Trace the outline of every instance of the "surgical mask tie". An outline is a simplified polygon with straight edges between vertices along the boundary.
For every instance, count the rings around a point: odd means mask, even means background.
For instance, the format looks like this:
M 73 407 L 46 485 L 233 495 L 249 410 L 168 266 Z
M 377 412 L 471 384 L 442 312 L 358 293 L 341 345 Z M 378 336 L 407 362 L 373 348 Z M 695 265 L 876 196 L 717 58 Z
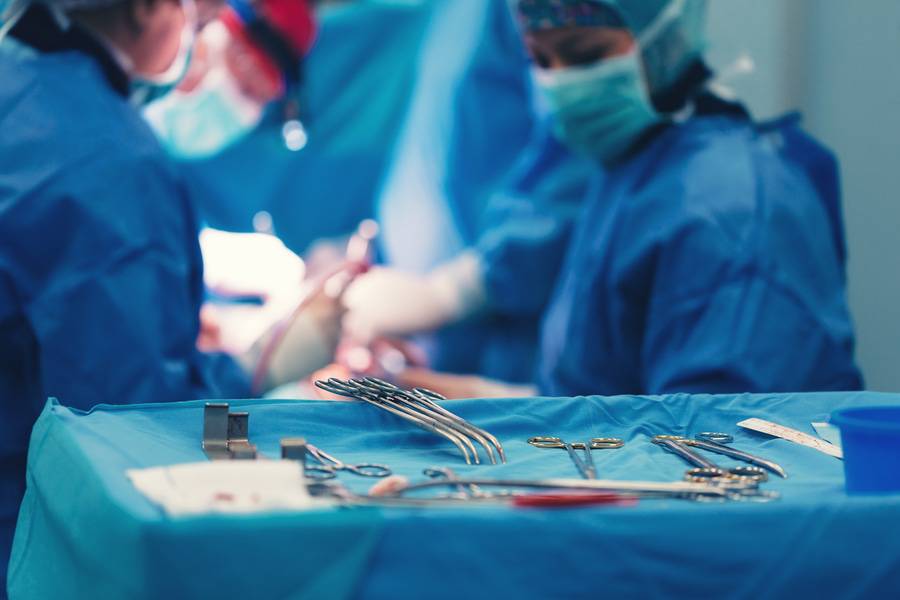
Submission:
M 654 42 L 670 24 L 679 19 L 684 11 L 686 0 L 672 0 L 640 33 L 637 38 L 638 48 L 645 48 Z

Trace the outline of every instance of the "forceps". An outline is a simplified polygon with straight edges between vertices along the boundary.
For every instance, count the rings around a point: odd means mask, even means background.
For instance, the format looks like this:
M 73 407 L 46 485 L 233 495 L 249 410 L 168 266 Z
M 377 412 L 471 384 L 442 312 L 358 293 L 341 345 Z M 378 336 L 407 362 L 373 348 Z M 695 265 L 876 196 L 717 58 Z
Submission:
M 491 463 L 496 464 L 497 460 L 494 450 L 499 454 L 500 462 L 506 462 L 505 452 L 496 437 L 462 419 L 439 405 L 435 400 L 444 398 L 433 392 L 421 388 L 408 392 L 389 383 L 373 378 L 343 380 L 332 378 L 325 381 L 316 381 L 315 386 L 332 393 L 361 400 L 402 418 L 420 427 L 443 437 L 455 445 L 461 452 L 467 464 L 480 464 L 480 459 L 473 440 L 484 447 Z
M 761 482 L 767 480 L 767 474 L 763 469 L 757 466 L 741 466 L 724 469 L 692 450 L 687 442 L 693 441 L 681 436 L 665 435 L 657 435 L 652 438 L 653 443 L 670 452 L 675 454 L 694 466 L 686 471 L 685 479 L 689 481 L 700 481 L 730 479 L 741 479 Z M 692 440 L 696 442 L 703 440 Z
M 305 467 L 306 476 L 311 479 L 323 480 L 336 478 L 336 471 L 348 471 L 358 476 L 371 477 L 386 477 L 392 474 L 391 469 L 385 465 L 372 463 L 346 464 L 311 444 L 307 444 L 306 448 L 309 455 L 316 459 L 320 464 Z
M 565 442 L 560 437 L 536 436 L 527 439 L 530 445 L 540 448 L 564 448 L 584 479 L 597 479 L 596 467 L 592 455 L 592 449 L 613 449 L 624 446 L 624 441 L 618 438 L 591 438 L 589 442 Z M 584 460 L 577 455 L 576 449 L 583 450 Z

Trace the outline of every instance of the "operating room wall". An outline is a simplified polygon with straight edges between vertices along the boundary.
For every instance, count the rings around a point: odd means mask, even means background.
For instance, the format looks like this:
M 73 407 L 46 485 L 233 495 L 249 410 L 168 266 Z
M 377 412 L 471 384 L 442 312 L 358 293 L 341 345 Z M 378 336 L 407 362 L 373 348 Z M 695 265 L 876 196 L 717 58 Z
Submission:
M 711 62 L 722 72 L 744 51 L 756 62 L 756 70 L 729 82 L 744 97 L 757 117 L 766 118 L 786 110 L 801 109 L 808 129 L 837 153 L 842 169 L 844 199 L 843 203 L 848 242 L 849 299 L 857 331 L 857 357 L 870 389 L 900 391 L 900 68 L 900 0 L 711 0 L 709 38 Z

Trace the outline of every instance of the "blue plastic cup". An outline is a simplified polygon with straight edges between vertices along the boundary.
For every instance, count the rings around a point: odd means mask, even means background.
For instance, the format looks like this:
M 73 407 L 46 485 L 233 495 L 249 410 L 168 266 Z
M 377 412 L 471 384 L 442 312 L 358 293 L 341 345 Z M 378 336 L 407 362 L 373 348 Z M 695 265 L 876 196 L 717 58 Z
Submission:
M 832 412 L 831 423 L 840 429 L 844 459 L 845 483 L 847 492 L 852 494 L 900 492 L 900 406 L 886 406 L 882 407 L 864 407 L 843 409 Z

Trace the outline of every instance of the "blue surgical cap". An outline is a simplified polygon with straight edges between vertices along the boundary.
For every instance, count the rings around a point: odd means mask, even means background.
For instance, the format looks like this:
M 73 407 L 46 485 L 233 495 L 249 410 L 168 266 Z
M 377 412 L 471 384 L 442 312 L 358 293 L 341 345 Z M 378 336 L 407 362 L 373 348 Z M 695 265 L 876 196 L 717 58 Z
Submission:
M 641 50 L 650 89 L 654 91 L 665 89 L 681 76 L 687 67 L 701 56 L 706 44 L 705 31 L 706 0 L 515 0 L 520 22 L 526 31 L 569 26 L 591 26 L 626 27 L 635 35 Z

